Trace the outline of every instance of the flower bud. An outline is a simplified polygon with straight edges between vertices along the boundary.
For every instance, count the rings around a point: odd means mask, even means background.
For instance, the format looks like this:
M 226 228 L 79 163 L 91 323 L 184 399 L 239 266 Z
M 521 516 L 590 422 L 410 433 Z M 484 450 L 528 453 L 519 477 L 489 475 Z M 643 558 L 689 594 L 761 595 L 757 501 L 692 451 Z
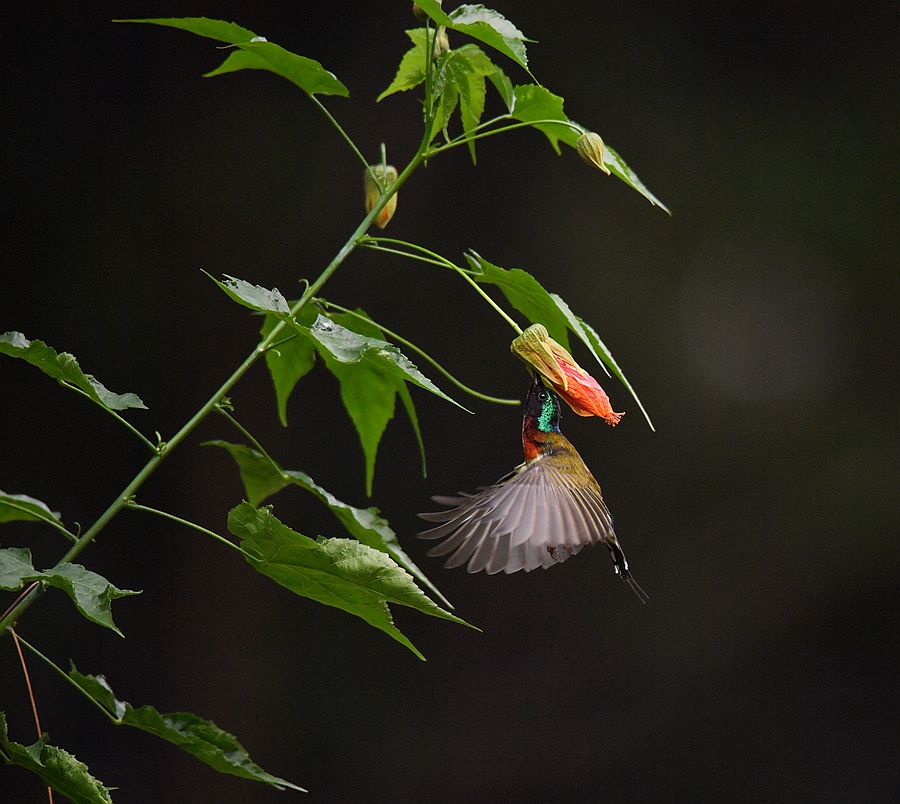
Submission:
M 580 416 L 599 416 L 612 426 L 618 423 L 624 413 L 613 412 L 608 396 L 595 379 L 580 367 L 565 348 L 551 338 L 543 325 L 533 324 L 511 343 L 511 351 L 521 359 L 535 372 Z
M 369 166 L 364 175 L 365 197 L 366 212 L 370 212 L 380 199 L 382 191 L 397 181 L 398 175 L 396 168 L 391 165 L 378 164 Z M 374 221 L 379 228 L 384 229 L 393 216 L 397 206 L 397 194 L 394 194 L 376 217 Z
M 603 159 L 604 149 L 604 145 L 601 136 L 594 132 L 584 132 L 578 139 L 576 143 L 576 149 L 584 161 L 588 162 L 601 170 L 608 175 L 610 175 L 610 171 L 606 166 Z

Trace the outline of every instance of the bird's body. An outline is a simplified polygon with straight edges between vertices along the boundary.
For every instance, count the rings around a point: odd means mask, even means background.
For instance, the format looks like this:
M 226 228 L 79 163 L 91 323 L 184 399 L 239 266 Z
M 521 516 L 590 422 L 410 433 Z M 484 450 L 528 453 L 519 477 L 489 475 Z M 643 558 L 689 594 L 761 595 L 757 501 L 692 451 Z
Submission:
M 418 514 L 421 518 L 442 524 L 418 534 L 422 539 L 446 539 L 427 553 L 433 556 L 451 555 L 444 564 L 448 569 L 467 564 L 468 572 L 506 573 L 552 566 L 579 552 L 584 545 L 603 542 L 610 551 L 616 572 L 645 601 L 648 597 L 633 579 L 613 529 L 612 518 L 604 502 L 599 485 L 574 447 L 559 430 L 559 399 L 536 377 L 529 391 L 524 413 L 522 435 L 525 462 L 495 484 L 476 493 L 452 497 L 437 496 L 432 499 L 451 508 L 441 512 Z

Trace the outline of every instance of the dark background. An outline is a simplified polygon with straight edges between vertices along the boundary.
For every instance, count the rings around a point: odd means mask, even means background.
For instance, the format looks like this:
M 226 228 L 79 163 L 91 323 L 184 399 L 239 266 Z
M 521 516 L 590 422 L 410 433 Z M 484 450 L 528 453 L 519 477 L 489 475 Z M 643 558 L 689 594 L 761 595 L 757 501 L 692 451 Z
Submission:
M 634 573 L 652 599 L 645 607 L 614 577 L 605 549 L 592 549 L 553 571 L 496 577 L 444 571 L 414 536 L 430 496 L 490 483 L 520 461 L 519 410 L 472 402 L 474 418 L 414 389 L 428 450 L 429 477 L 422 480 L 412 430 L 400 410 L 382 441 L 372 502 L 364 494 L 362 453 L 331 377 L 319 366 L 297 389 L 283 431 L 263 365 L 257 365 L 232 393 L 237 415 L 286 467 L 302 469 L 344 501 L 381 507 L 410 554 L 481 633 L 395 608 L 396 622 L 429 659 L 425 663 L 361 620 L 287 593 L 208 538 L 141 513 L 120 515 L 80 559 L 120 587 L 145 590 L 113 606 L 127 640 L 84 621 L 60 592 L 45 593 L 22 619 L 18 630 L 61 665 L 106 675 L 120 699 L 203 715 L 237 736 L 264 769 L 310 788 L 309 802 L 890 802 L 900 800 L 900 646 L 897 256 L 898 13 L 894 3 L 759 2 L 744 3 L 497 3 L 498 9 L 540 43 L 529 46 L 532 69 L 578 122 L 598 131 L 673 211 L 671 219 L 615 178 L 607 178 L 530 130 L 482 142 L 477 170 L 463 148 L 435 160 L 404 187 L 388 235 L 414 240 L 457 260 L 470 247 L 501 266 L 527 268 L 597 328 L 652 414 L 653 434 L 621 385 L 606 382 L 615 408 L 629 413 L 617 429 L 566 414 L 562 425 L 602 484 Z M 383 140 L 391 162 L 402 165 L 420 138 L 415 92 L 372 103 L 392 78 L 414 21 L 407 3 L 6 3 L 2 143 L 5 220 L 0 278 L 0 325 L 72 353 L 111 390 L 137 392 L 151 410 L 128 415 L 145 433 L 173 434 L 254 347 L 257 323 L 200 272 L 229 273 L 296 297 L 301 277 L 314 278 L 343 243 L 362 215 L 361 166 L 305 96 L 282 78 L 258 71 L 201 79 L 224 58 L 213 42 L 171 29 L 110 23 L 116 17 L 204 15 L 233 21 L 324 64 L 349 86 L 351 97 L 323 99 L 373 161 Z M 147 459 L 142 446 L 110 418 L 21 361 L 0 360 L 0 488 L 40 499 L 88 528 Z M 325 289 L 327 297 L 370 314 L 433 353 L 466 382 L 491 394 L 522 397 L 528 378 L 508 352 L 511 330 L 449 272 L 368 252 L 354 253 Z M 112 726 L 62 680 L 30 661 L 44 729 L 115 791 L 115 802 L 285 802 L 299 796 L 219 774 L 150 735 Z M 138 498 L 224 533 L 226 512 L 243 498 L 235 467 L 224 453 L 198 445 L 208 438 L 240 439 L 223 421 L 210 419 L 158 470 Z M 13 739 L 31 744 L 35 732 L 12 642 L 0 644 L 0 685 Z M 329 512 L 300 490 L 272 498 L 277 516 L 306 534 L 342 535 Z M 39 567 L 55 563 L 66 546 L 36 525 L 4 525 L 2 546 L 31 546 Z M 47 794 L 25 770 L 1 766 L 0 801 L 41 802 Z M 528 78 L 497 55 L 515 82 Z

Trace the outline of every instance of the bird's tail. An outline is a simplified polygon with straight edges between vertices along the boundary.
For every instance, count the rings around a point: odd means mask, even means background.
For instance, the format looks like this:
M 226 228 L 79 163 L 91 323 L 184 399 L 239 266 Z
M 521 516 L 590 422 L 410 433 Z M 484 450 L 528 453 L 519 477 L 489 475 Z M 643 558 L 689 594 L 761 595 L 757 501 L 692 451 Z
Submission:
M 649 601 L 649 597 L 634 579 L 629 570 L 627 562 L 624 553 L 614 537 L 605 542 L 610 552 L 616 573 L 622 580 L 626 582 L 637 595 L 643 604 Z

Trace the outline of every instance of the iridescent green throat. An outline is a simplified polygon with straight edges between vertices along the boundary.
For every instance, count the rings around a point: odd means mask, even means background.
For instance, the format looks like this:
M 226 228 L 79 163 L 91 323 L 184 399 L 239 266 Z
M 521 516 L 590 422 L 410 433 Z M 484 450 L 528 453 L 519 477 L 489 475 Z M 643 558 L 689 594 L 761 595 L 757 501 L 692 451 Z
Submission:
M 554 420 L 555 406 L 553 396 L 548 392 L 547 397 L 542 406 L 541 412 L 538 418 L 538 429 L 542 432 L 548 433 L 554 431 Z

